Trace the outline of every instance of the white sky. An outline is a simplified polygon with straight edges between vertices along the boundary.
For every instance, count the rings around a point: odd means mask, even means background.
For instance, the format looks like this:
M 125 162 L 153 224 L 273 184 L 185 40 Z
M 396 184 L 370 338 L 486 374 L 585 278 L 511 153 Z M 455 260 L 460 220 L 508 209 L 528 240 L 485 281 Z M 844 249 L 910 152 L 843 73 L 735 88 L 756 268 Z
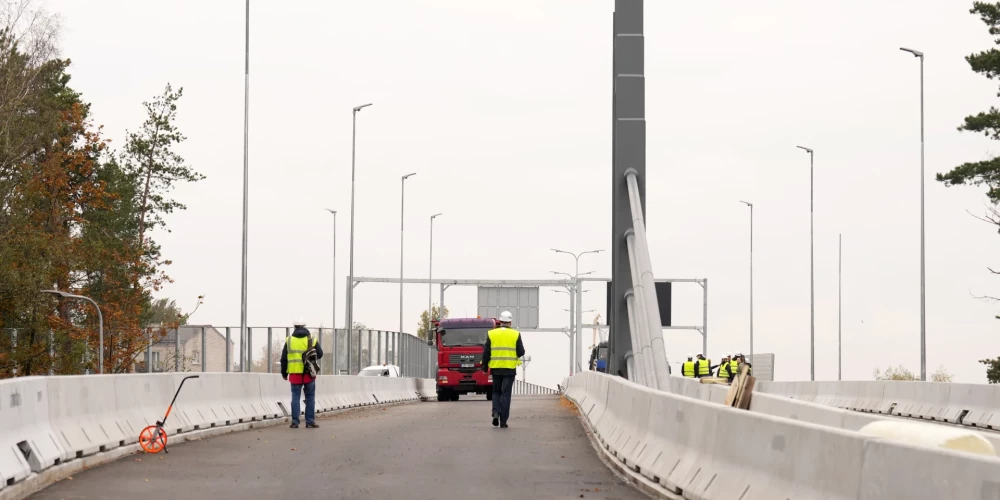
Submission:
M 870 379 L 874 368 L 902 364 L 919 371 L 919 61 L 897 49 L 910 46 L 926 52 L 928 371 L 945 364 L 961 382 L 986 382 L 980 358 L 1000 355 L 995 307 L 970 295 L 996 293 L 998 281 L 988 273 L 1000 244 L 995 230 L 965 212 L 982 213 L 982 188 L 944 188 L 932 175 L 990 155 L 995 145 L 984 138 L 955 131 L 964 116 L 996 104 L 996 85 L 971 72 L 962 57 L 990 47 L 990 37 L 965 0 L 850 0 L 819 4 L 789 0 L 646 3 L 647 220 L 656 277 L 709 277 L 709 354 L 748 349 L 748 212 L 739 199 L 755 202 L 755 348 L 775 355 L 778 380 L 801 380 L 809 377 L 809 158 L 796 144 L 816 149 L 815 199 L 817 379 L 837 378 L 837 234 L 844 234 L 843 378 Z M 296 316 L 331 325 L 331 217 L 323 208 L 339 209 L 337 266 L 338 324 L 343 322 L 349 239 L 351 106 L 373 102 L 358 118 L 355 274 L 363 277 L 399 275 L 399 176 L 418 171 L 407 183 L 405 266 L 409 277 L 427 276 L 429 214 L 445 212 L 435 223 L 434 275 L 451 278 L 544 278 L 550 270 L 572 271 L 572 259 L 547 249 L 610 249 L 611 0 L 511 0 L 495 3 L 454 0 L 254 1 L 251 14 L 250 255 L 249 324 L 285 327 Z M 172 233 L 157 234 L 175 282 L 162 291 L 189 311 L 200 293 L 207 298 L 191 322 L 238 326 L 240 305 L 244 14 L 242 1 L 47 0 L 42 4 L 63 17 L 63 55 L 72 59 L 73 84 L 93 106 L 94 117 L 120 149 L 126 128 L 137 129 L 143 118 L 141 101 L 161 92 L 166 81 L 184 88 L 178 123 L 189 139 L 179 151 L 207 180 L 175 190 L 189 209 L 168 218 Z M 531 381 L 552 386 L 566 374 L 567 341 L 562 334 L 525 334 Z M 376 329 L 398 328 L 398 285 L 365 284 L 357 288 L 355 318 Z M 695 324 L 701 321 L 701 290 L 696 284 L 675 287 L 674 324 Z M 542 291 L 542 326 L 565 326 L 566 295 Z M 697 332 L 666 332 L 671 362 L 701 347 Z M 450 289 L 445 299 L 454 316 L 475 315 L 475 289 Z M 427 301 L 426 286 L 407 287 L 404 315 L 411 332 Z M 610 253 L 582 258 L 581 270 L 609 276 Z M 584 309 L 605 309 L 603 285 L 584 295 Z

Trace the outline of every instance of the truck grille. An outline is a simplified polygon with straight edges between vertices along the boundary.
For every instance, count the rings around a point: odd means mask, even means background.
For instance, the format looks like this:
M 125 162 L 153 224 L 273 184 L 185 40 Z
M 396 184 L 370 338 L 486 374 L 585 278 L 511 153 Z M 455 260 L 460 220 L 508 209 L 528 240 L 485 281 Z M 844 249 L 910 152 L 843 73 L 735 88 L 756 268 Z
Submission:
M 453 365 L 470 364 L 470 363 L 477 364 L 481 363 L 482 359 L 482 353 L 478 353 L 474 354 L 449 354 L 449 363 Z

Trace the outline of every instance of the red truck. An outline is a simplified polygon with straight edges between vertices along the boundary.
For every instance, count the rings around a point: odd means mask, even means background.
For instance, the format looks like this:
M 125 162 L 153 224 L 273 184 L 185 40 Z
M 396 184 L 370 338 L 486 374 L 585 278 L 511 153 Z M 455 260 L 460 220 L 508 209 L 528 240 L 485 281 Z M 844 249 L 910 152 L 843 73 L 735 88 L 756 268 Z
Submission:
M 437 401 L 457 401 L 462 394 L 486 394 L 487 400 L 492 400 L 493 389 L 492 376 L 482 371 L 482 362 L 484 346 L 488 337 L 488 331 L 496 327 L 497 323 L 495 319 L 473 318 L 446 318 L 435 322 L 435 340 L 438 352 Z

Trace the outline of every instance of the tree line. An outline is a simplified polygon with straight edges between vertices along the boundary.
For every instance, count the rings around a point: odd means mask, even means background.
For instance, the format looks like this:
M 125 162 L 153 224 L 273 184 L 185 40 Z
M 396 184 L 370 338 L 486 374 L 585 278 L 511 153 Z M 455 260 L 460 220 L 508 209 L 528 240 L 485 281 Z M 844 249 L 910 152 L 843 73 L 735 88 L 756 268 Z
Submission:
M 0 0 L 0 377 L 54 373 L 69 374 L 98 370 L 97 313 L 90 304 L 39 292 L 53 289 L 87 296 L 99 303 L 103 313 L 105 373 L 129 372 L 149 340 L 146 327 L 156 316 L 152 295 L 171 279 L 165 270 L 170 264 L 154 238 L 156 229 L 165 229 L 168 215 L 186 207 L 169 193 L 176 184 L 204 179 L 175 150 L 186 138 L 176 127 L 177 109 L 184 90 L 167 84 L 162 92 L 142 104 L 147 117 L 134 131 L 127 131 L 123 147 L 115 149 L 92 118 L 91 105 L 71 84 L 71 60 L 58 57 L 58 18 L 33 6 L 29 0 Z M 162 318 L 156 318 L 168 329 L 183 318 Z
M 986 188 L 986 213 L 978 218 L 1000 230 L 1000 158 L 993 155 L 986 159 L 966 162 L 953 168 L 949 172 L 937 174 L 936 179 L 947 186 L 970 185 Z M 995 46 L 1000 45 L 1000 2 L 974 2 L 970 13 L 979 17 L 987 27 L 990 35 L 994 36 L 994 46 L 986 50 L 966 56 L 966 60 L 972 71 L 994 81 L 1000 76 L 1000 50 Z M 967 116 L 959 127 L 958 131 L 982 134 L 993 140 L 1000 140 L 1000 109 L 992 105 L 988 110 Z M 1000 357 L 979 360 L 986 366 L 987 380 L 992 384 L 1000 383 Z M 980 297 L 994 302 L 1000 299 L 992 296 Z M 993 274 L 1000 274 L 1000 272 L 988 267 L 988 271 Z M 1000 320 L 1000 314 L 995 317 Z

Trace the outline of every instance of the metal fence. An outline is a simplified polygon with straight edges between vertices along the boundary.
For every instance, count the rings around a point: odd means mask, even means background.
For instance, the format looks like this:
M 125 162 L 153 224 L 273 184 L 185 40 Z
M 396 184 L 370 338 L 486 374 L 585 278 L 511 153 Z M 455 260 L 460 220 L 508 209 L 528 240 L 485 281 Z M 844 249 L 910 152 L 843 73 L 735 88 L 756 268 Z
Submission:
M 557 390 L 542 386 L 525 382 L 521 380 L 515 380 L 512 392 L 515 395 L 555 395 L 560 393 Z
M 293 328 L 279 327 L 256 327 L 248 328 L 244 350 L 239 327 L 217 327 L 209 325 L 187 325 L 174 329 L 146 328 L 146 345 L 137 352 L 124 369 L 137 373 L 192 372 L 235 372 L 280 373 L 281 354 L 287 338 L 293 334 Z M 404 377 L 436 378 L 437 366 L 437 349 L 412 335 L 386 331 L 309 328 L 310 332 L 323 348 L 324 355 L 320 363 L 321 374 L 356 375 L 360 370 L 372 365 L 398 365 Z M 17 348 L 18 330 L 0 329 L 0 346 L 7 350 Z M 105 339 L 111 351 L 122 347 L 114 344 L 113 332 L 105 332 Z M 19 376 L 15 368 L 11 374 Z
M 135 372 L 221 371 L 266 373 L 280 373 L 281 352 L 288 338 L 295 329 L 283 327 L 248 327 L 244 349 L 239 327 L 216 327 L 208 325 L 188 325 L 170 331 L 154 343 L 152 331 L 146 352 L 136 358 Z M 317 340 L 325 353 L 319 364 L 323 374 L 355 375 L 365 367 L 377 365 L 397 365 L 405 377 L 435 378 L 437 369 L 437 349 L 412 335 L 386 331 L 319 328 L 308 328 L 313 338 Z

